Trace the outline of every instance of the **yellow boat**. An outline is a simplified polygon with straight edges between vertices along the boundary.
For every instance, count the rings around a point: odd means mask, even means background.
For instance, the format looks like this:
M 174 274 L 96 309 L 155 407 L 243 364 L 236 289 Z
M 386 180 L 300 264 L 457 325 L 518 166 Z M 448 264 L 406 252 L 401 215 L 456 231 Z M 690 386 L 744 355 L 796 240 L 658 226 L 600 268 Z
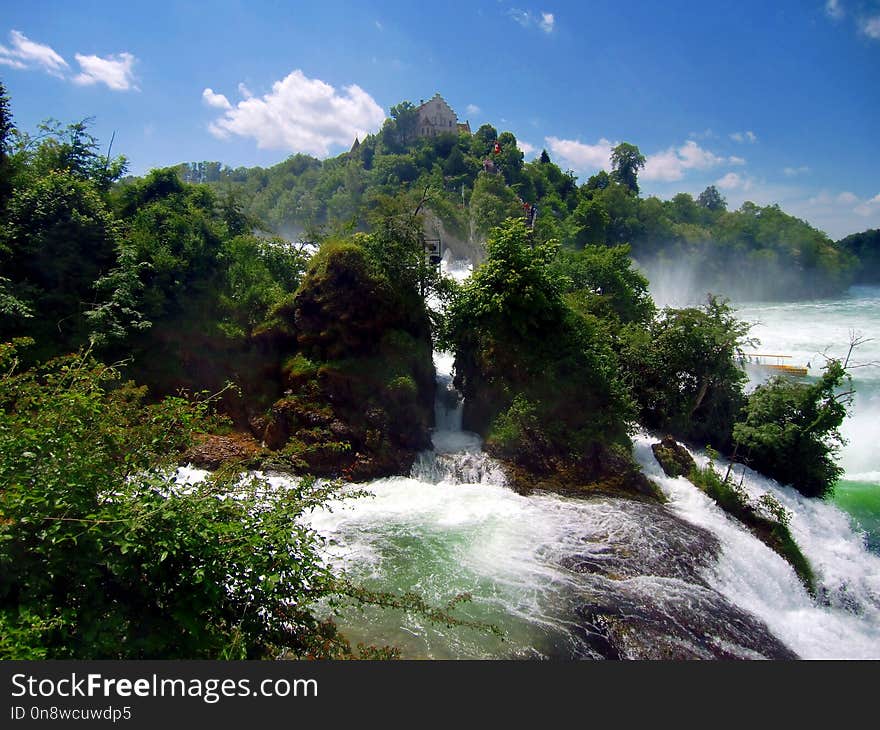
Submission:
M 746 353 L 747 362 L 766 368 L 792 375 L 799 376 L 805 376 L 809 373 L 807 367 L 784 364 L 778 361 L 784 359 L 789 359 L 793 356 L 788 355 L 757 353 Z M 777 363 L 769 363 L 763 362 L 762 358 L 777 358 Z

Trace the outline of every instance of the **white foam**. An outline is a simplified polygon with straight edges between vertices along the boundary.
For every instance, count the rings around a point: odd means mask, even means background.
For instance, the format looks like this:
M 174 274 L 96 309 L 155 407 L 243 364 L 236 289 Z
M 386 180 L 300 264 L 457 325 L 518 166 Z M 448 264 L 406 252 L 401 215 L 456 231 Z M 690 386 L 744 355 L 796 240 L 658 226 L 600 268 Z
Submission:
M 712 586 L 736 605 L 760 617 L 776 635 L 804 658 L 880 658 L 880 558 L 867 551 L 862 536 L 853 531 L 847 516 L 831 504 L 803 497 L 789 487 L 784 487 L 748 469 L 742 485 L 752 499 L 769 492 L 791 513 L 790 531 L 815 572 L 821 598 L 828 602 L 825 606 L 811 598 L 789 564 L 721 510 L 711 499 L 684 478 L 670 479 L 663 474 L 649 447 L 655 439 L 643 434 L 635 439 L 635 456 L 645 471 L 661 488 L 670 501 L 670 507 L 684 519 L 711 530 L 721 542 L 722 552 L 717 564 L 706 572 Z M 697 462 L 705 465 L 707 456 L 695 452 Z M 716 466 L 723 473 L 728 464 L 720 459 Z M 735 467 L 738 478 L 743 467 Z

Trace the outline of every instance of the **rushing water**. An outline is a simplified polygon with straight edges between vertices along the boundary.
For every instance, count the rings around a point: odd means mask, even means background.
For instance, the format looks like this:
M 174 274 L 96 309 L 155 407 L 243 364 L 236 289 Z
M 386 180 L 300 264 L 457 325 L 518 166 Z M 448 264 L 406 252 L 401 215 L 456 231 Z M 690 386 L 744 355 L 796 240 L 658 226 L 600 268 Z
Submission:
M 791 530 L 817 576 L 818 596 L 811 598 L 787 563 L 724 513 L 689 481 L 664 477 L 650 450 L 651 437 L 642 433 L 635 438 L 634 456 L 669 499 L 665 507 L 607 498 L 583 500 L 542 493 L 523 496 L 506 487 L 502 468 L 482 452 L 479 436 L 461 430 L 461 402 L 451 383 L 451 355 L 437 353 L 438 391 L 433 449 L 419 456 L 411 474 L 360 485 L 374 496 L 340 503 L 312 516 L 311 525 L 327 539 L 327 558 L 374 589 L 417 592 L 431 603 L 443 604 L 462 592 L 472 597 L 457 609 L 461 618 L 496 625 L 505 638 L 471 628 L 432 625 L 414 612 L 373 609 L 343 611 L 337 619 L 352 642 L 397 645 L 405 656 L 441 658 L 496 657 L 787 657 L 880 657 L 880 558 L 868 549 L 880 545 L 877 450 L 880 371 L 876 366 L 854 369 L 858 398 L 844 431 L 849 441 L 841 456 L 847 472 L 832 503 L 805 499 L 793 490 L 745 469 L 743 485 L 752 498 L 771 492 L 791 514 Z M 739 316 L 756 324 L 752 333 L 763 341 L 759 349 L 792 355 L 792 364 L 810 365 L 810 376 L 820 373 L 822 354 L 844 356 L 852 330 L 873 340 L 855 351 L 856 361 L 880 361 L 880 289 L 859 289 L 846 299 L 808 303 L 739 306 Z M 760 370 L 752 370 L 752 386 L 765 376 Z
M 473 628 L 430 625 L 417 614 L 374 609 L 343 613 L 338 620 L 350 641 L 397 646 L 408 657 L 453 658 L 572 658 L 692 656 L 701 657 L 782 657 L 791 655 L 760 619 L 740 608 L 716 586 L 715 560 L 723 548 L 716 537 L 693 521 L 662 506 L 612 498 L 576 499 L 543 493 L 523 496 L 506 487 L 502 469 L 480 449 L 479 436 L 461 431 L 461 403 L 451 385 L 450 356 L 440 354 L 434 359 L 438 370 L 437 427 L 433 435 L 434 449 L 420 456 L 410 477 L 385 478 L 363 486 L 374 496 L 335 504 L 311 517 L 311 526 L 327 539 L 327 558 L 370 587 L 400 593 L 413 590 L 437 606 L 466 591 L 473 599 L 456 609 L 462 618 L 498 627 L 504 638 Z M 799 587 L 788 568 L 787 589 Z
M 477 628 L 429 623 L 419 612 L 344 606 L 335 618 L 352 644 L 395 645 L 405 657 L 434 658 L 773 658 L 800 657 L 880 658 L 880 554 L 880 509 L 877 450 L 880 368 L 873 366 L 854 370 L 858 399 L 845 431 L 849 441 L 842 455 L 846 473 L 832 502 L 805 499 L 794 490 L 737 465 L 735 473 L 752 499 L 769 492 L 791 513 L 791 532 L 815 571 L 818 596 L 810 597 L 788 563 L 754 537 L 687 480 L 665 478 L 651 451 L 652 436 L 639 433 L 634 439 L 634 457 L 668 497 L 666 506 L 612 498 L 576 499 L 548 493 L 519 494 L 507 487 L 502 467 L 482 451 L 480 437 L 461 429 L 461 399 L 452 385 L 452 356 L 435 354 L 438 383 L 433 448 L 418 456 L 411 474 L 350 487 L 372 493 L 367 497 L 335 501 L 306 519 L 325 540 L 325 558 L 368 587 L 398 593 L 413 591 L 435 606 L 466 592 L 471 599 L 455 607 L 458 618 L 499 628 L 502 636 Z M 880 289 L 859 289 L 846 299 L 802 304 L 739 306 L 739 316 L 756 323 L 753 333 L 762 339 L 761 350 L 791 354 L 795 364 L 810 365 L 810 375 L 818 375 L 822 354 L 844 355 L 851 329 L 873 339 L 856 352 L 857 361 L 880 361 Z M 269 481 L 282 490 L 290 478 L 275 474 Z M 201 472 L 183 469 L 180 478 L 197 479 Z M 453 272 L 461 279 L 468 273 L 461 267 Z M 755 369 L 752 386 L 764 376 Z
M 737 305 L 737 316 L 754 324 L 752 334 L 761 340 L 758 351 L 791 355 L 790 364 L 809 365 L 810 377 L 819 375 L 826 356 L 846 358 L 851 335 L 863 337 L 866 341 L 853 351 L 851 360 L 856 366 L 851 369 L 856 395 L 852 413 L 841 429 L 847 441 L 840 454 L 840 462 L 846 473 L 835 489 L 833 501 L 851 515 L 857 528 L 863 530 L 869 547 L 880 555 L 880 287 L 853 287 L 848 296 L 838 299 L 798 303 Z M 765 374 L 753 370 L 749 372 L 755 381 Z

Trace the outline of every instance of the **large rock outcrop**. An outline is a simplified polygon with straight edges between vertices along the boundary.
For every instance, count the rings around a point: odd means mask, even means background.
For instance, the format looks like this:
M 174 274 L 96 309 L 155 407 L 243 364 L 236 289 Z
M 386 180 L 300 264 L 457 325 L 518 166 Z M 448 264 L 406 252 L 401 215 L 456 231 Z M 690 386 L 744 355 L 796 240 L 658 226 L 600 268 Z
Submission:
M 363 249 L 353 243 L 327 243 L 316 256 L 297 293 L 275 311 L 272 327 L 259 336 L 288 344 L 288 355 L 283 358 L 280 373 L 283 394 L 264 417 L 251 420 L 256 434 L 294 469 L 322 476 L 338 476 L 355 481 L 408 472 L 418 450 L 429 447 L 433 412 L 434 383 L 429 323 L 421 299 L 407 299 L 371 267 Z

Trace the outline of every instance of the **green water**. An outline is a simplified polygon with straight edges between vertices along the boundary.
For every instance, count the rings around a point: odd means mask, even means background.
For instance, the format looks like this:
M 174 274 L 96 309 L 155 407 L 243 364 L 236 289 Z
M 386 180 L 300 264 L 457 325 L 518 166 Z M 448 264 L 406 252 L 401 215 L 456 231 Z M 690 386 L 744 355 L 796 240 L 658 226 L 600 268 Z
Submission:
M 866 536 L 867 547 L 873 552 L 880 554 L 880 485 L 874 482 L 844 480 L 839 481 L 835 489 L 833 500 L 835 504 L 846 511 L 852 517 L 854 526 L 865 532 Z

